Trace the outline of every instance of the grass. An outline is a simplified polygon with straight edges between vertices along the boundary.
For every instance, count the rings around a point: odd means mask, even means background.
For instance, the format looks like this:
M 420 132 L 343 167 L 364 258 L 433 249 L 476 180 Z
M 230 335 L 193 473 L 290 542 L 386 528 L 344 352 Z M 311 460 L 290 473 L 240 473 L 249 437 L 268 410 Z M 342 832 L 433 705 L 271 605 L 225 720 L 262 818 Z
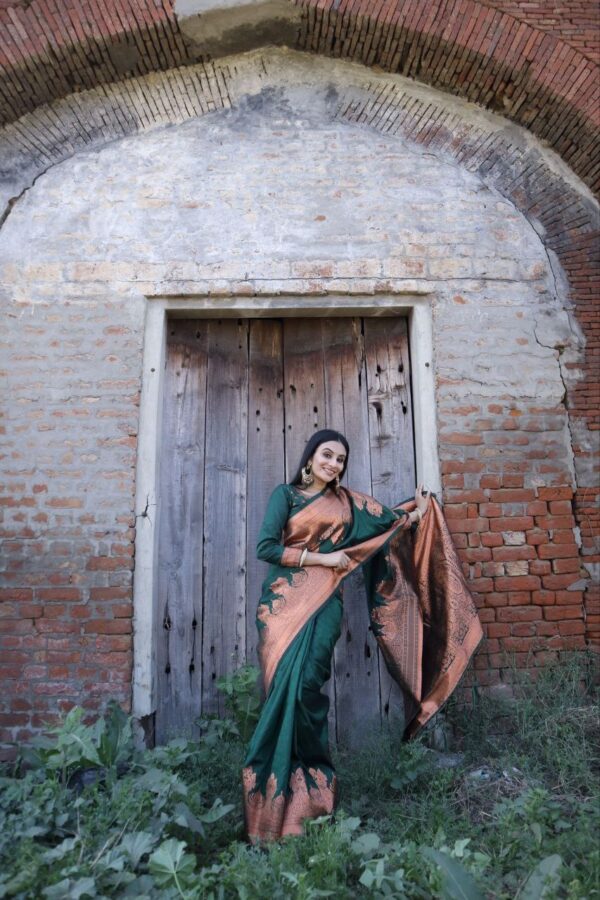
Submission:
M 358 751 L 339 749 L 336 765 L 343 792 L 334 822 L 324 819 L 308 824 L 305 835 L 260 849 L 248 847 L 243 840 L 239 779 L 248 710 L 257 711 L 247 696 L 252 687 L 247 670 L 229 685 L 230 708 L 238 724 L 209 721 L 200 742 L 175 741 L 154 751 L 134 752 L 129 721 L 114 705 L 95 726 L 85 726 L 77 710 L 45 740 L 26 750 L 21 768 L 7 770 L 0 784 L 0 898 L 129 897 L 146 898 L 246 898 L 389 897 L 512 900 L 600 898 L 598 837 L 600 821 L 597 746 L 599 727 L 588 657 L 575 655 L 544 671 L 535 682 L 518 681 L 516 698 L 508 701 L 474 693 L 472 707 L 449 706 L 445 714 L 454 736 L 452 753 L 437 753 L 423 740 L 402 745 L 394 734 L 375 735 Z

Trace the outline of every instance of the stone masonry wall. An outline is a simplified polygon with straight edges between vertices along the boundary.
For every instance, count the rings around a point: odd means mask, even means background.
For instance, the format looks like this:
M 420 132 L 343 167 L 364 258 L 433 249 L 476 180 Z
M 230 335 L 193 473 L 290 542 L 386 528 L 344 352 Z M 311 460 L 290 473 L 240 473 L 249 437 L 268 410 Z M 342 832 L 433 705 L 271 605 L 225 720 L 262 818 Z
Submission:
M 418 284 L 432 291 L 439 444 L 446 511 L 486 629 L 486 641 L 475 662 L 480 685 L 510 677 L 511 664 L 531 668 L 555 658 L 560 650 L 584 646 L 583 579 L 572 502 L 575 473 L 565 394 L 565 358 L 573 380 L 583 346 L 576 321 L 570 316 L 562 274 L 530 221 L 502 194 L 448 155 L 360 120 L 365 84 L 343 64 L 329 64 L 325 72 L 283 55 L 277 77 L 265 78 L 268 61 L 259 56 L 248 61 L 232 108 L 77 153 L 49 169 L 13 206 L 0 233 L 0 279 L 6 329 L 0 344 L 9 402 L 3 433 L 2 532 L 5 563 L 0 644 L 4 687 L 0 708 L 1 739 L 24 741 L 53 714 L 77 702 L 95 710 L 111 696 L 130 704 L 133 546 L 136 516 L 134 489 L 145 296 L 162 291 L 194 294 L 394 292 Z M 431 91 L 431 97 L 469 127 L 469 113 Z

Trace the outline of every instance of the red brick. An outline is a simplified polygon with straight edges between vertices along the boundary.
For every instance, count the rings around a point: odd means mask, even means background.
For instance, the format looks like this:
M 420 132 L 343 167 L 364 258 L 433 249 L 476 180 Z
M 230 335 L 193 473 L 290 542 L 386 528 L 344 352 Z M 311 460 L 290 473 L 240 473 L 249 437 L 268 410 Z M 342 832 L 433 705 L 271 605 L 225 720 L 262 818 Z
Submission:
M 486 630 L 489 637 L 499 638 L 506 637 L 510 635 L 510 625 L 496 622 L 492 622 L 487 625 Z
M 562 635 L 583 635 L 585 632 L 585 624 L 583 620 L 579 621 L 572 620 L 574 621 L 559 621 L 558 624 L 559 633 Z
M 492 553 L 489 548 L 481 547 L 475 548 L 467 548 L 459 552 L 460 559 L 468 562 L 484 562 L 491 559 Z
M 534 637 L 510 637 L 503 640 L 503 648 L 508 652 L 527 652 L 532 649 L 535 645 L 539 643 L 538 639 Z
M 494 490 L 490 491 L 490 501 L 494 503 L 507 503 L 530 502 L 535 499 L 535 491 L 528 489 L 504 489 Z
M 478 504 L 487 500 L 487 496 L 485 491 L 478 489 L 474 489 L 468 490 L 462 489 L 449 491 L 445 494 L 448 500 L 453 503 L 473 503 Z
M 46 505 L 53 508 L 78 509 L 83 508 L 83 499 L 76 497 L 67 497 L 63 498 L 49 498 Z
M 542 560 L 535 559 L 530 561 L 529 566 L 529 570 L 530 574 L 539 576 L 551 573 L 551 565 L 550 561 Z
M 92 587 L 90 590 L 90 600 L 95 601 L 130 599 L 132 595 L 131 587 Z
M 583 612 L 580 606 L 566 606 L 553 606 L 544 608 L 544 617 L 550 621 L 560 621 L 568 619 L 583 619 Z
M 47 619 L 43 617 L 36 620 L 36 626 L 39 631 L 43 633 L 54 633 L 58 634 L 67 633 L 79 633 L 80 629 L 79 623 L 61 620 Z
M 495 607 L 503 607 L 508 605 L 508 593 L 490 592 L 484 595 L 484 601 L 486 606 Z
M 4 588 L 0 590 L 0 601 L 9 601 L 16 602 L 25 601 L 25 602 L 33 600 L 33 591 L 28 588 Z
M 493 608 L 481 608 L 478 613 L 480 621 L 485 624 L 495 621 L 495 613 Z
M 507 592 L 508 601 L 508 605 L 513 606 L 529 605 L 532 602 L 531 599 L 532 592 L 528 590 L 523 590 L 521 591 L 511 591 Z
M 535 517 L 535 522 L 537 526 L 545 530 L 566 529 L 572 528 L 574 523 L 573 517 L 569 516 L 556 516 L 548 515 L 546 516 Z
M 528 591 L 538 590 L 541 586 L 540 578 L 538 576 L 526 575 L 509 576 L 495 578 L 494 586 L 496 590 L 503 591 L 519 590 Z
M 572 544 L 574 541 L 574 534 L 573 529 L 552 529 L 552 539 L 554 543 L 567 544 Z
M 538 550 L 539 559 L 572 558 L 578 558 L 578 548 L 576 544 L 558 544 L 551 543 L 540 546 Z
M 579 559 L 555 559 L 552 563 L 552 569 L 556 574 L 571 573 L 579 572 L 580 568 L 580 563 Z
M 531 545 L 519 545 L 517 546 L 503 546 L 492 549 L 492 558 L 496 561 L 534 560 L 536 556 L 536 551 Z
M 498 489 L 502 487 L 502 480 L 500 476 L 492 475 L 483 475 L 480 480 L 480 484 L 481 488 Z
M 567 515 L 572 516 L 573 512 L 572 503 L 567 500 L 554 500 L 549 502 L 549 510 L 552 515 Z
M 526 539 L 527 543 L 533 546 L 537 546 L 549 543 L 549 537 L 547 532 L 540 529 L 535 529 L 527 532 Z
M 504 563 L 489 562 L 485 562 L 482 566 L 481 573 L 484 577 L 495 577 L 500 576 L 505 574 Z
M 527 515 L 534 516 L 541 516 L 547 514 L 547 503 L 544 501 L 537 500 L 527 504 L 526 511 Z
M 491 503 L 485 502 L 480 504 L 479 508 L 479 512 L 481 516 L 486 517 L 499 517 L 503 515 L 503 510 L 501 505 L 496 503 Z
M 533 527 L 534 521 L 533 517 L 523 516 L 516 516 L 512 517 L 501 517 L 490 520 L 490 530 L 494 532 L 523 531 L 527 531 Z
M 554 605 L 556 602 L 556 596 L 555 592 L 547 590 L 537 590 L 532 593 L 532 600 L 535 604 L 542 605 Z
M 449 530 L 453 533 L 487 532 L 489 528 L 489 521 L 484 518 L 466 518 L 462 519 L 452 519 L 448 520 L 448 524 Z
M 488 547 L 498 547 L 503 545 L 503 539 L 501 534 L 489 533 L 481 533 L 481 542 L 483 546 Z
M 499 622 L 522 622 L 535 621 L 541 618 L 541 608 L 533 606 L 522 606 L 520 607 L 512 607 L 502 608 L 497 610 L 497 618 Z
M 440 442 L 458 446 L 466 446 L 479 445 L 483 443 L 482 435 L 459 432 L 447 432 L 440 434 Z
M 580 591 L 558 590 L 555 592 L 556 596 L 556 600 L 558 604 L 573 605 L 584 602 L 584 593 Z
M 574 574 L 568 574 L 556 575 L 552 575 L 542 576 L 542 583 L 543 587 L 552 590 L 566 589 L 577 580 Z
M 53 601 L 53 600 L 66 602 L 79 601 L 82 599 L 82 591 L 77 588 L 65 588 L 42 588 L 36 589 L 36 599 L 44 601 Z
M 570 500 L 573 496 L 573 490 L 569 487 L 540 487 L 538 490 L 538 495 L 539 499 L 552 501 L 555 500 Z
M 132 558 L 128 557 L 113 557 L 97 556 L 89 559 L 86 565 L 86 570 L 115 571 L 121 569 L 127 570 L 132 568 Z
M 131 618 L 133 615 L 133 607 L 132 603 L 124 603 L 122 604 L 114 604 L 110 606 L 110 611 L 115 618 Z
M 509 474 L 505 472 L 502 479 L 502 486 L 505 488 L 522 488 L 524 481 L 524 476 L 515 474 Z
M 469 580 L 469 585 L 470 589 L 478 593 L 488 593 L 494 590 L 493 578 L 475 578 Z
M 537 634 L 537 629 L 538 623 L 534 622 L 528 622 L 524 623 L 514 623 L 510 625 L 511 635 L 518 637 L 532 636 Z
M 550 637 L 558 634 L 558 622 L 540 622 L 536 624 L 536 627 L 538 635 L 546 637 Z
M 127 634 L 131 633 L 131 622 L 126 619 L 109 619 L 105 620 L 91 620 L 84 623 L 83 628 L 85 633 L 98 634 Z

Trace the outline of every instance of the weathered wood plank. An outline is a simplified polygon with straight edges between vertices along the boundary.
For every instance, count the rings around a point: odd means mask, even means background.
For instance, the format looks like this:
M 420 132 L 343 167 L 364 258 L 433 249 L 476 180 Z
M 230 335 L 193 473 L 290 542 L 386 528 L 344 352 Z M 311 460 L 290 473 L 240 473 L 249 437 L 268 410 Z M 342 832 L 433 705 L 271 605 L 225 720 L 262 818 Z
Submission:
M 413 494 L 415 473 L 412 407 L 410 392 L 410 366 L 408 345 L 407 322 L 406 318 L 366 318 L 364 322 L 368 391 L 368 401 L 374 497 L 389 506 Z
M 362 324 L 359 318 L 333 319 L 324 320 L 323 332 L 326 372 L 326 415 L 328 426 L 338 429 L 347 436 L 350 446 L 349 464 L 344 481 L 350 488 L 371 494 L 371 483 L 367 395 Z M 358 570 L 344 584 L 344 615 L 341 637 L 335 649 L 335 687 L 337 734 L 339 740 L 347 744 L 356 745 L 367 728 L 380 724 L 379 673 L 376 642 L 370 631 L 362 570 Z
M 326 427 L 322 332 L 322 319 L 284 319 L 284 392 L 285 414 L 285 448 L 286 480 L 290 480 L 295 473 L 302 452 L 307 441 L 316 430 Z
M 373 495 L 387 506 L 397 503 L 413 494 L 415 485 L 415 470 L 407 322 L 404 318 L 366 318 L 364 323 L 372 481 Z M 403 721 L 404 709 L 401 693 L 389 675 L 379 652 L 379 666 L 382 720 L 391 723 Z
M 168 325 L 160 474 L 159 527 L 158 553 L 157 682 L 156 739 L 160 744 L 176 734 L 196 735 L 198 731 L 194 721 L 200 713 L 201 688 L 202 566 L 204 435 L 206 389 L 206 331 L 202 323 L 177 320 Z
M 282 341 L 283 331 L 281 320 L 267 319 L 250 320 L 249 366 L 248 463 L 247 518 L 247 591 L 246 632 L 246 655 L 248 663 L 257 664 L 257 632 L 255 622 L 256 608 L 261 592 L 261 587 L 269 565 L 256 559 L 256 545 L 262 520 L 270 494 L 274 487 L 284 480 L 284 429 Z
M 246 621 L 246 481 L 248 406 L 248 320 L 223 319 L 210 321 L 208 325 L 209 357 L 208 363 L 205 465 L 204 573 L 202 713 L 224 713 L 223 696 L 216 691 L 215 680 L 239 667 L 245 658 Z

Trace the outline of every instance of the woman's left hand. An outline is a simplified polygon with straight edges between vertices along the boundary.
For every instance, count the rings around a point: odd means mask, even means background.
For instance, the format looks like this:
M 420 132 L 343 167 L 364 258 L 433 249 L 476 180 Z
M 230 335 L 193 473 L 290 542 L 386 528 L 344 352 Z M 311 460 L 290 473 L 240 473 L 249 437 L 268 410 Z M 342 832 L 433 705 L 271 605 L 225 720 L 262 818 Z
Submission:
M 423 493 L 424 489 L 424 485 L 420 483 L 417 487 L 415 494 L 415 500 L 416 508 L 420 511 L 422 515 L 427 511 L 429 504 L 430 500 L 429 496 L 425 496 Z

